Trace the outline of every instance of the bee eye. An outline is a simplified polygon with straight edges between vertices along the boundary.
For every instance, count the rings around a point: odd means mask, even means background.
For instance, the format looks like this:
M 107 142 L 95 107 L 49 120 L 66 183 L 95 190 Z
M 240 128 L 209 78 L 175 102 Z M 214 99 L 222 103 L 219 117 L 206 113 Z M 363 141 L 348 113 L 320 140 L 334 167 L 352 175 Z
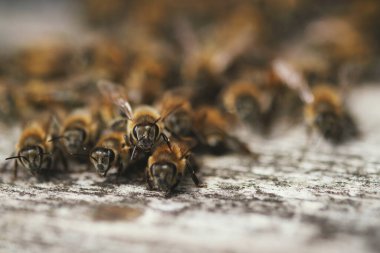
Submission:
M 114 161 L 115 157 L 115 155 L 113 151 L 111 150 L 109 150 L 108 153 L 108 155 L 110 163 L 112 163 Z
M 134 137 L 138 140 L 142 138 L 141 137 L 145 136 L 144 135 L 145 129 L 143 126 L 139 125 L 138 125 L 134 127 L 133 132 Z
M 159 133 L 159 129 L 156 123 L 153 128 L 154 131 L 151 132 L 154 132 L 154 139 L 157 139 Z

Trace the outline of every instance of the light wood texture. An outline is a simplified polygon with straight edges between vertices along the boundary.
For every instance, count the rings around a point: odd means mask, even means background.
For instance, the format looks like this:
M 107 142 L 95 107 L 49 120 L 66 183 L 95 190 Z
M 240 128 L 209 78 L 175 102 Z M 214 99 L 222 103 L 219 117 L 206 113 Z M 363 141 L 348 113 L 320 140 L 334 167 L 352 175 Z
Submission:
M 259 161 L 255 162 L 248 157 L 233 155 L 221 157 L 204 157 L 200 176 L 207 184 L 207 188 L 196 188 L 189 179 L 184 182 L 173 197 L 165 198 L 162 194 L 146 190 L 142 175 L 129 176 L 118 186 L 111 181 L 107 182 L 90 172 L 62 174 L 48 182 L 38 182 L 24 174 L 14 183 L 10 182 L 11 171 L 4 172 L 1 177 L 0 192 L 0 252 L 152 252 L 347 252 L 380 252 L 380 154 L 378 149 L 380 142 L 380 112 L 379 108 L 380 87 L 366 87 L 352 91 L 351 106 L 360 123 L 363 134 L 361 139 L 337 149 L 315 141 L 305 152 L 301 151 L 306 141 L 302 125 L 268 140 L 242 135 L 260 155 Z M 1 131 L 1 159 L 11 152 L 18 129 Z

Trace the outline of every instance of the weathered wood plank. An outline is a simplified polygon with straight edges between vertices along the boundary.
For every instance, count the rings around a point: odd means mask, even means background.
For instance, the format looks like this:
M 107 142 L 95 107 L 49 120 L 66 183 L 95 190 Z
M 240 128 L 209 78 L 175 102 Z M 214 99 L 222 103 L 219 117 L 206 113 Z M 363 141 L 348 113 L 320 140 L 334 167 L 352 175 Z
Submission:
M 380 88 L 366 88 L 355 91 L 352 106 L 358 117 L 364 134 L 361 140 L 340 148 L 334 149 L 322 144 L 309 149 L 306 153 L 302 152 L 305 139 L 301 126 L 271 140 L 264 140 L 251 136 L 252 147 L 262 155 L 257 163 L 244 156 L 204 157 L 201 176 L 207 184 L 207 188 L 195 188 L 190 180 L 185 181 L 173 197 L 165 198 L 162 194 L 146 190 L 142 175 L 133 175 L 119 185 L 104 181 L 90 172 L 62 174 L 48 182 L 38 182 L 34 179 L 25 177 L 13 183 L 9 182 L 10 172 L 1 175 L 0 194 L 0 252 L 119 252 L 123 251 L 192 252 L 204 250 L 211 252 L 380 252 L 380 155 L 377 150 L 380 139 L 380 111 L 367 109 L 375 105 L 380 94 Z M 11 136 L 17 134 L 17 130 L 2 131 L 1 159 L 9 152 L 9 145 L 15 141 Z

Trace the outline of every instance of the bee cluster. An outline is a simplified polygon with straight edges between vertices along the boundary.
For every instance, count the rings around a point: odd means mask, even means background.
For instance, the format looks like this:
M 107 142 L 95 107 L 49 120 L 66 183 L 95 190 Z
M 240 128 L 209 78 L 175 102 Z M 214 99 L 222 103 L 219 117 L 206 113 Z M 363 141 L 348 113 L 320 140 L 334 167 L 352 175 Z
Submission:
M 220 155 L 230 152 L 255 156 L 245 143 L 232 133 L 243 125 L 262 135 L 269 135 L 272 127 L 281 117 L 296 118 L 303 115 L 308 129 L 334 144 L 340 144 L 359 135 L 358 126 L 344 104 L 344 92 L 362 70 L 373 65 L 378 51 L 376 47 L 378 14 L 380 7 L 376 0 L 363 2 L 349 1 L 322 4 L 317 9 L 313 1 L 297 0 L 243 1 L 209 1 L 195 2 L 162 0 L 157 1 L 88 0 L 83 2 L 83 20 L 89 30 L 80 36 L 80 40 L 44 39 L 36 44 L 2 56 L 0 63 L 0 117 L 6 123 L 17 121 L 26 122 L 14 154 L 6 159 L 15 161 L 15 177 L 20 164 L 34 175 L 59 167 L 68 170 L 68 160 L 91 164 L 98 174 L 105 177 L 111 168 L 115 168 L 120 176 L 131 167 L 140 167 L 144 170 L 149 188 L 171 192 L 188 171 L 197 187 L 202 185 L 196 175 L 198 165 L 191 153 Z

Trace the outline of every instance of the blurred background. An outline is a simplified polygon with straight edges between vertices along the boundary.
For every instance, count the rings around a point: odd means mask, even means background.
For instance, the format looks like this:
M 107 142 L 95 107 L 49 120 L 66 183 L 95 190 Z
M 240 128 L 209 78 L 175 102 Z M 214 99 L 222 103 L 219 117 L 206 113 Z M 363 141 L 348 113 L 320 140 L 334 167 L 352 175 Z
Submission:
M 216 106 L 224 112 L 223 96 L 231 85 L 240 81 L 248 82 L 261 91 L 260 106 L 269 112 L 259 135 L 268 134 L 271 125 L 283 125 L 275 121 L 279 118 L 293 125 L 302 121 L 302 103 L 295 92 L 281 84 L 271 68 L 275 59 L 281 59 L 293 66 L 306 79 L 310 86 L 327 84 L 341 90 L 344 96 L 352 95 L 351 89 L 370 83 L 376 85 L 380 77 L 380 61 L 379 24 L 380 4 L 375 0 L 358 1 L 350 0 L 323 1 L 301 0 L 279 0 L 255 1 L 239 0 L 190 2 L 169 0 L 153 1 L 92 0 L 78 1 L 71 0 L 57 1 L 38 0 L 34 1 L 0 1 L 0 122 L 4 125 L 49 118 L 52 114 L 62 118 L 75 109 L 85 107 L 98 114 L 104 103 L 96 85 L 99 80 L 105 79 L 113 82 L 119 86 L 133 106 L 140 104 L 158 105 L 169 90 L 185 95 L 195 110 L 203 105 Z
M 257 87 L 263 95 L 259 105 L 274 111 L 267 114 L 272 117 L 262 124 L 268 130 L 270 125 L 282 125 L 272 119 L 284 116 L 291 125 L 302 120 L 302 103 L 295 92 L 283 86 L 273 72 L 273 62 L 280 58 L 292 66 L 306 79 L 310 86 L 327 84 L 341 90 L 344 96 L 352 95 L 351 89 L 371 83 L 376 86 L 380 76 L 380 61 L 379 24 L 380 4 L 375 0 L 358 1 L 350 0 L 324 1 L 300 0 L 236 1 L 228 0 L 223 2 L 211 0 L 199 2 L 165 0 L 157 1 L 88 0 L 82 1 L 0 1 L 0 122 L 5 125 L 47 118 L 53 114 L 62 119 L 72 110 L 85 107 L 97 113 L 104 102 L 96 86 L 98 80 L 105 79 L 119 85 L 132 105 L 145 104 L 158 105 L 168 90 L 184 94 L 195 110 L 204 105 L 216 106 L 224 111 L 223 96 L 232 84 L 244 80 Z

